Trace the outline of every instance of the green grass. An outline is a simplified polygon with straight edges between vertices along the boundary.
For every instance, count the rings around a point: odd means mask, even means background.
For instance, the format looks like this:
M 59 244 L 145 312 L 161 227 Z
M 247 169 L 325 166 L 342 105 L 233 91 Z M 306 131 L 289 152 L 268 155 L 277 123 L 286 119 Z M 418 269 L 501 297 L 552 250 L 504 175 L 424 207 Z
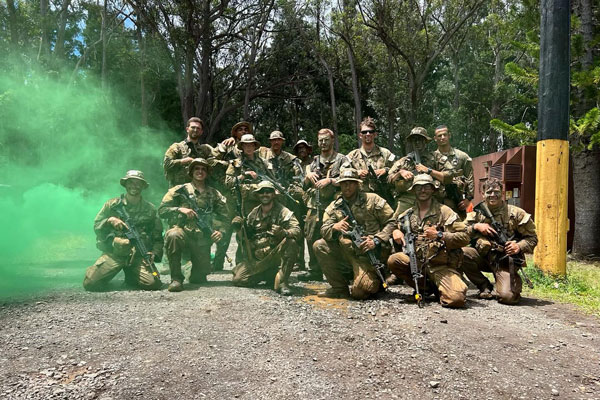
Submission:
M 569 261 L 567 264 L 567 273 L 566 277 L 547 275 L 533 265 L 532 261 L 528 259 L 528 264 L 524 271 L 534 284 L 534 288 L 530 289 L 524 284 L 523 294 L 532 296 L 575 305 L 587 313 L 600 316 L 600 262 L 589 262 Z

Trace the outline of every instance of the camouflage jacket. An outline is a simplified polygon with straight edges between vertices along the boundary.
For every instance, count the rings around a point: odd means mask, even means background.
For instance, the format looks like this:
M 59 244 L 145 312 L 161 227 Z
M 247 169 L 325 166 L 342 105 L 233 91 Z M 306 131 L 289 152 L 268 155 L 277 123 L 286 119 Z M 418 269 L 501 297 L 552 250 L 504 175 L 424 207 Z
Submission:
M 432 168 L 445 174 L 443 183 L 446 187 L 446 196 L 448 197 L 450 191 L 447 185 L 455 184 L 460 194 L 464 194 L 467 199 L 472 199 L 474 191 L 474 184 L 472 164 L 472 160 L 467 153 L 452 147 L 446 155 L 438 150 L 433 151 L 434 164 Z
M 495 221 L 500 222 L 506 230 L 507 235 L 510 240 L 515 240 L 520 248 L 522 253 L 532 253 L 538 241 L 535 224 L 530 214 L 518 207 L 504 203 L 502 206 L 490 211 Z M 474 211 L 467 214 L 465 222 L 467 226 L 467 231 L 475 241 L 482 240 L 488 242 L 479 242 L 479 246 L 486 248 L 490 245 L 490 238 L 484 236 L 473 228 L 476 223 L 486 223 L 490 224 L 493 222 L 478 211 Z
M 243 179 L 239 182 L 239 187 L 238 189 L 236 177 L 243 174 L 247 171 L 252 171 L 266 175 L 272 176 L 272 171 L 269 165 L 263 159 L 258 156 L 258 152 L 254 152 L 254 160 L 250 160 L 243 154 L 238 158 L 234 160 L 230 163 L 226 172 L 225 182 L 228 188 L 233 192 L 240 189 L 244 206 L 244 213 L 248 213 L 254 206 L 247 208 L 247 204 L 255 203 L 255 206 L 259 201 L 258 197 L 254 191 L 261 180 L 260 176 L 253 180 L 249 175 L 244 175 Z
M 410 229 L 417 237 L 415 244 L 418 259 L 422 262 L 426 259 L 430 259 L 430 265 L 434 266 L 447 265 L 456 268 L 460 263 L 462 256 L 462 252 L 461 248 L 469 243 L 469 235 L 464 224 L 453 210 L 447 206 L 441 204 L 432 198 L 431 206 L 422 219 L 420 218 L 419 213 L 418 204 L 398 216 L 396 220 L 396 228 L 401 230 L 405 233 L 402 227 L 402 221 L 405 216 L 410 213 Z M 427 239 L 423 237 L 420 237 L 428 226 L 433 226 L 444 233 L 443 241 Z
M 405 170 L 417 175 L 416 166 L 413 153 L 412 152 L 398 160 L 393 164 L 388 173 L 388 177 L 397 173 L 401 170 Z M 394 187 L 393 194 L 396 199 L 402 196 L 410 198 L 413 202 L 415 198 L 414 193 L 409 192 L 408 190 L 412 185 L 412 179 L 408 180 L 403 179 L 400 175 L 393 183 Z M 421 163 L 427 167 L 434 168 L 434 160 L 432 152 L 427 151 L 421 154 Z
M 215 155 L 215 150 L 209 145 L 189 142 L 186 140 L 174 143 L 166 151 L 163 162 L 164 173 L 170 187 L 192 181 L 188 173 L 187 165 L 182 164 L 181 160 L 187 157 L 196 158 L 203 158 L 207 159 Z
M 285 187 L 287 187 L 294 182 L 298 183 L 301 172 L 297 162 L 295 162 L 296 157 L 290 153 L 282 150 L 279 155 L 275 155 L 270 148 L 260 147 L 258 151 L 259 152 L 259 156 L 269 163 L 273 171 L 275 178 Z
M 307 169 L 307 172 L 313 172 L 318 174 L 319 179 L 330 178 L 335 179 L 339 177 L 341 168 L 344 163 L 348 162 L 345 156 L 334 151 L 330 157 L 325 158 L 320 155 L 315 156 Z M 321 213 L 324 209 L 334 198 L 340 189 L 332 183 L 320 189 L 319 195 L 321 206 Z M 316 189 L 311 181 L 305 178 L 304 183 L 305 196 L 304 199 L 308 208 L 313 209 L 317 209 L 316 200 Z
M 393 211 L 384 199 L 375 193 L 358 192 L 357 196 L 353 202 L 349 203 L 350 209 L 358 224 L 362 227 L 364 234 L 378 238 L 382 244 L 389 241 L 395 223 L 392 219 Z M 343 199 L 341 197 L 330 203 L 326 209 L 323 218 L 323 223 L 321 229 L 321 235 L 325 240 L 330 241 L 339 239 L 340 233 L 333 230 L 333 225 L 345 218 L 340 206 Z
M 229 222 L 227 205 L 225 197 L 217 190 L 207 185 L 204 191 L 200 193 L 191 183 L 176 186 L 170 189 L 163 198 L 158 211 L 160 217 L 168 221 L 169 227 L 178 226 L 189 232 L 195 232 L 199 237 L 199 239 L 205 242 L 210 242 L 210 237 L 207 237 L 198 227 L 194 219 L 189 219 L 177 210 L 182 207 L 192 208 L 188 195 L 196 200 L 196 206 L 202 213 L 201 217 L 214 229 L 222 232 L 227 229 Z
M 112 253 L 112 239 L 115 237 L 125 238 L 125 230 L 120 231 L 113 228 L 112 224 L 107 221 L 111 217 L 121 218 L 116 210 L 120 205 L 122 200 L 125 210 L 129 215 L 136 229 L 142 238 L 147 249 L 153 252 L 156 261 L 161 261 L 163 250 L 163 246 L 162 225 L 158 217 L 155 206 L 151 203 L 142 199 L 139 204 L 128 204 L 126 198 L 116 197 L 107 201 L 97 215 L 94 221 L 94 229 L 97 239 L 97 246 L 102 252 Z
M 357 170 L 367 170 L 369 165 L 375 170 L 384 168 L 387 172 L 391 168 L 395 160 L 395 155 L 389 150 L 383 147 L 375 145 L 370 153 L 368 153 L 362 148 L 352 150 L 347 156 L 349 162 L 341 167 L 346 168 L 353 168 Z M 368 175 L 363 180 L 362 186 L 364 191 L 371 192 L 377 192 L 378 186 L 376 182 Z M 379 179 L 383 185 L 388 185 L 384 175 Z
M 275 201 L 272 208 L 267 215 L 263 216 L 262 209 L 260 205 L 254 208 L 248 215 L 247 220 L 251 245 L 257 259 L 262 260 L 270 250 L 275 248 L 285 237 L 299 242 L 301 236 L 301 232 L 299 223 L 292 211 Z M 282 236 L 276 237 L 273 232 L 274 224 L 283 229 Z

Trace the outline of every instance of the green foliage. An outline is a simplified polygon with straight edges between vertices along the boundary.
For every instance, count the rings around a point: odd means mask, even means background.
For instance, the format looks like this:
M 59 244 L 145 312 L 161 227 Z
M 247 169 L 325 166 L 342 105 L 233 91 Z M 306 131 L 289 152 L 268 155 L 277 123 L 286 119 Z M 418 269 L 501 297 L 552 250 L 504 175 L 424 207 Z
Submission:
M 508 124 L 498 119 L 494 119 L 490 121 L 490 127 L 495 130 L 502 133 L 518 142 L 520 146 L 526 145 L 530 145 L 535 143 L 537 133 L 535 129 L 529 129 L 525 123 L 520 123 L 513 125 Z

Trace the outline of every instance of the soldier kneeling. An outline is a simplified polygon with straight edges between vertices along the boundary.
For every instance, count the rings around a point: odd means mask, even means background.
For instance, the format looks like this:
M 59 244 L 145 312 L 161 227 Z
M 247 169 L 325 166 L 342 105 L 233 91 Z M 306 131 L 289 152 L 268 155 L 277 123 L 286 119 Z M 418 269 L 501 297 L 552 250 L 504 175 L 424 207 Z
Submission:
M 233 283 L 237 286 L 254 286 L 262 281 L 274 282 L 274 290 L 283 295 L 290 295 L 291 291 L 288 285 L 288 280 L 297 259 L 301 234 L 298 220 L 290 210 L 275 201 L 275 187 L 271 182 L 261 181 L 254 192 L 258 195 L 260 202 L 248 215 L 246 224 L 239 215 L 233 221 L 233 228 L 239 231 L 238 237 L 243 241 L 238 245 L 243 247 L 243 253 L 244 261 L 237 264 L 233 272 Z

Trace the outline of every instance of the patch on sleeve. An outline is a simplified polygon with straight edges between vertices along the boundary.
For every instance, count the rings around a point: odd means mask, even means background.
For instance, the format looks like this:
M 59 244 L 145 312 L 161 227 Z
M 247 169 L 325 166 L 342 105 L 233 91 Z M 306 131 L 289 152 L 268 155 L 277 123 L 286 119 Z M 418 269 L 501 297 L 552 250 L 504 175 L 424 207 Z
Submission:
M 458 215 L 454 212 L 452 212 L 452 213 L 445 222 L 445 225 L 451 225 L 458 220 Z

